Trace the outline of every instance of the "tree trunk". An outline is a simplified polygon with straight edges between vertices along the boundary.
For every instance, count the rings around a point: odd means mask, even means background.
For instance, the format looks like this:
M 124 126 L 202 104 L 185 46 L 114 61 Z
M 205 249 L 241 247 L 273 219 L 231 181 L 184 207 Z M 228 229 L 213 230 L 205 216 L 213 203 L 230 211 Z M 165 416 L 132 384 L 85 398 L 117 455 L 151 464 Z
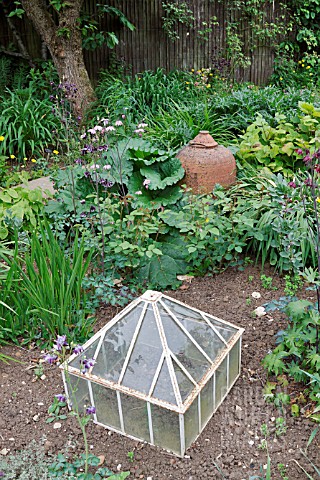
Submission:
M 22 5 L 28 17 L 30 18 L 38 32 L 47 46 L 59 76 L 61 83 L 74 84 L 77 89 L 77 93 L 75 97 L 71 99 L 74 111 L 77 115 L 81 115 L 95 99 L 95 95 L 84 63 L 81 34 L 79 27 L 80 10 L 82 5 L 83 0 L 68 0 L 67 5 L 60 10 L 57 14 L 59 21 L 58 26 L 55 22 L 47 7 L 45 0 L 21 0 Z

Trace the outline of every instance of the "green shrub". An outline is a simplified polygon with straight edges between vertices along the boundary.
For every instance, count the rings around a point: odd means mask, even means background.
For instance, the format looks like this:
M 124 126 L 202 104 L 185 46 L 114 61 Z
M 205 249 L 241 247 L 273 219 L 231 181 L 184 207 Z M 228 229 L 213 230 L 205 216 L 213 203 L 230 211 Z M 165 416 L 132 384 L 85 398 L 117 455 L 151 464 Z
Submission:
M 0 240 L 6 239 L 10 233 L 10 230 L 15 227 L 19 227 L 23 226 L 23 230 L 33 230 L 37 227 L 39 213 L 40 215 L 44 206 L 44 200 L 42 192 L 39 188 L 33 190 L 23 187 L 16 187 L 14 188 L 8 188 L 0 191 Z
M 277 124 L 274 128 L 268 124 L 266 120 L 259 115 L 254 123 L 248 127 L 246 133 L 242 135 L 237 154 L 238 159 L 244 164 L 249 164 L 256 167 L 267 167 L 273 172 L 280 172 L 288 176 L 304 166 L 301 157 L 301 149 L 312 149 L 315 140 L 320 134 L 320 109 L 306 102 L 299 102 L 299 108 L 300 112 L 292 122 L 288 122 L 286 116 L 282 114 L 275 114 L 275 120 Z

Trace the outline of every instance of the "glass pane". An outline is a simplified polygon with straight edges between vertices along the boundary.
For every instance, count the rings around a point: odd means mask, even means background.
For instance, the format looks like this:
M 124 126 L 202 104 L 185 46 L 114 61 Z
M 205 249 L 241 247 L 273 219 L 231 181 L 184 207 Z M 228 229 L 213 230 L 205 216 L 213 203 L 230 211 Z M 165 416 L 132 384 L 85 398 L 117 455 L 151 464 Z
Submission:
M 135 345 L 130 358 L 122 384 L 128 387 L 144 393 L 148 393 L 150 389 L 152 382 L 162 354 L 163 349 L 153 311 L 151 304 L 148 308 L 137 338 Z
M 179 320 L 182 318 L 187 318 L 195 320 L 195 321 L 204 322 L 204 321 L 200 313 L 194 311 L 188 307 L 183 305 L 181 305 L 167 298 L 162 298 L 163 303 L 170 309 Z
M 160 407 L 156 405 L 151 404 L 151 411 L 153 428 L 154 440 L 155 445 L 157 445 L 169 450 L 179 455 L 181 454 L 180 434 L 179 423 L 179 418 L 178 414 L 169 410 Z
M 96 409 L 97 421 L 107 426 L 113 427 L 119 430 L 121 429 L 117 398 L 116 391 L 103 387 L 97 384 L 92 382 L 93 397 Z
M 166 336 L 169 348 L 177 357 L 181 363 L 191 375 L 196 382 L 199 382 L 210 366 L 209 362 L 206 359 L 174 321 L 165 311 L 164 308 L 159 305 L 159 311 Z
M 173 365 L 178 385 L 180 390 L 180 394 L 183 402 L 185 401 L 195 387 L 194 385 L 188 378 L 177 364 L 176 364 L 173 359 Z
M 200 395 L 201 403 L 201 422 L 202 428 L 204 427 L 212 415 L 214 410 L 213 399 L 213 377 L 211 377 L 207 383 L 201 391 Z
M 238 330 L 235 328 L 228 325 L 226 325 L 213 318 L 208 315 L 204 315 L 210 322 L 213 326 L 215 326 L 218 331 L 227 343 L 231 338 Z
M 199 314 L 198 317 L 200 318 L 196 318 L 192 315 L 188 315 L 190 311 L 192 314 L 197 313 L 184 308 L 185 312 L 186 313 L 182 314 L 182 307 L 179 306 L 179 311 L 177 311 L 173 308 L 170 309 L 183 326 L 190 334 L 198 344 L 211 359 L 213 362 L 218 355 L 225 347 L 224 343 L 214 331 L 205 321 Z M 173 306 L 177 305 L 170 302 Z
M 91 404 L 88 387 L 88 380 L 75 376 L 71 374 L 67 374 L 66 377 L 71 405 L 74 410 L 79 412 L 79 414 L 84 414 L 86 407 L 90 406 Z
M 215 394 L 215 408 L 217 408 L 220 404 L 227 391 L 227 357 L 226 357 L 217 369 L 216 372 Z
M 229 355 L 229 388 L 235 380 L 239 373 L 240 350 L 240 339 L 234 346 L 230 352 Z
M 166 401 L 175 405 L 177 405 L 177 403 L 172 384 L 167 364 L 166 360 L 164 360 L 154 391 L 152 396 L 162 400 Z
M 125 433 L 136 437 L 143 440 L 150 442 L 150 438 L 148 422 L 147 402 L 121 393 L 121 398 L 122 410 L 124 422 L 124 427 Z
M 185 430 L 185 439 L 186 449 L 190 446 L 199 434 L 199 427 L 198 404 L 198 397 L 197 396 L 186 412 L 184 416 Z
M 104 379 L 116 382 L 118 381 L 122 368 L 127 353 L 140 316 L 142 312 L 143 304 L 141 303 L 127 314 L 124 318 L 118 321 L 111 329 L 107 331 L 94 367 L 92 373 Z
M 79 355 L 73 360 L 69 363 L 70 366 L 78 369 L 81 370 L 83 369 L 82 363 L 84 359 L 92 359 L 94 355 L 99 342 L 100 338 L 99 338 L 93 342 L 88 348 L 86 348 L 84 352 Z

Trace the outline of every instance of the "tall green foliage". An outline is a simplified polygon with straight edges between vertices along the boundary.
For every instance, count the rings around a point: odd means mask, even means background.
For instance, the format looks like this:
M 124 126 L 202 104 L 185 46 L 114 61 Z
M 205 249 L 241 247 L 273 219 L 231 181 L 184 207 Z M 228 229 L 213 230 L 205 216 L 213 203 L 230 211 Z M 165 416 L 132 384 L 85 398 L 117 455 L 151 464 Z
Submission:
M 86 295 L 82 287 L 82 282 L 89 267 L 92 255 L 92 251 L 85 254 L 84 240 L 79 240 L 77 234 L 69 252 L 62 248 L 52 232 L 48 224 L 44 223 L 39 228 L 39 235 L 35 232 L 31 234 L 29 247 L 21 258 L 18 254 L 18 242 L 16 237 L 16 249 L 13 257 L 8 259 L 8 270 L 6 278 L 1 281 L 1 285 L 5 301 L 16 313 L 9 310 L 4 311 L 0 323 L 3 328 L 8 329 L 8 336 L 15 339 L 21 334 L 27 342 L 32 339 L 38 339 L 42 342 L 48 341 L 57 335 L 65 334 L 70 338 L 76 341 L 83 341 L 87 336 L 90 330 L 90 322 L 89 313 L 86 309 Z

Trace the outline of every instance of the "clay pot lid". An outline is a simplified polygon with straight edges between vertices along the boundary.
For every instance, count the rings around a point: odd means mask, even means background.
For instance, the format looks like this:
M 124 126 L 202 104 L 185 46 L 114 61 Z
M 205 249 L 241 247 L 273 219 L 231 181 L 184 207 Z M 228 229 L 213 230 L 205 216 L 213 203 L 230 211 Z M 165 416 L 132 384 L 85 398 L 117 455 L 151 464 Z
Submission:
M 209 131 L 203 130 L 199 132 L 199 133 L 194 139 L 189 142 L 189 145 L 196 148 L 213 148 L 217 146 L 218 146 L 218 144 L 209 133 Z

